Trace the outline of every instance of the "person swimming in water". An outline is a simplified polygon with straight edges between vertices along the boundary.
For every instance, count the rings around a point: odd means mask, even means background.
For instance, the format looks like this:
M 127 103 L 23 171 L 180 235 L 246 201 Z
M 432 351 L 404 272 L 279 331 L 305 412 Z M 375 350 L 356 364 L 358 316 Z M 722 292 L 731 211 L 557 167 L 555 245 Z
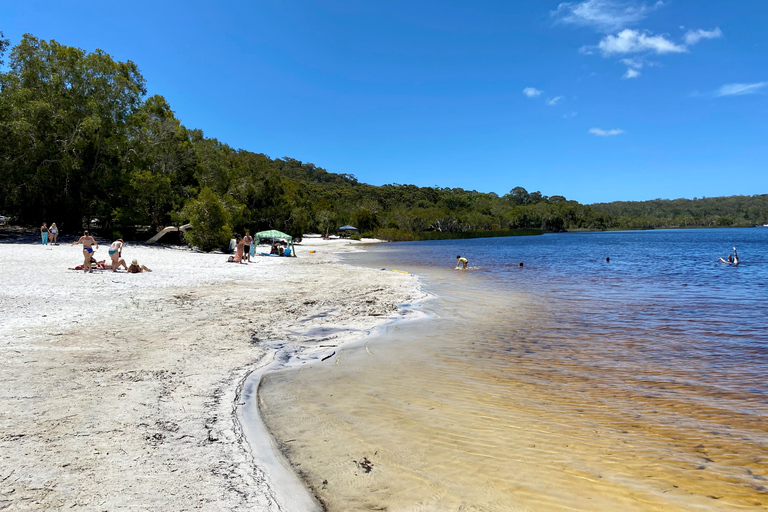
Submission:
M 722 257 L 718 259 L 720 262 L 736 266 L 739 264 L 739 260 L 736 248 L 732 247 L 734 252 L 732 256 L 730 253 L 727 257 L 727 260 L 722 258 Z
M 457 269 L 461 268 L 466 269 L 468 264 L 468 259 L 464 258 L 459 255 L 457 255 L 457 264 L 456 269 Z
M 83 251 L 84 261 L 83 268 L 84 272 L 92 272 L 90 265 L 91 256 L 94 252 L 93 245 L 98 250 L 98 244 L 86 229 L 83 236 L 77 241 L 72 243 L 71 246 L 82 244 L 83 246 Z

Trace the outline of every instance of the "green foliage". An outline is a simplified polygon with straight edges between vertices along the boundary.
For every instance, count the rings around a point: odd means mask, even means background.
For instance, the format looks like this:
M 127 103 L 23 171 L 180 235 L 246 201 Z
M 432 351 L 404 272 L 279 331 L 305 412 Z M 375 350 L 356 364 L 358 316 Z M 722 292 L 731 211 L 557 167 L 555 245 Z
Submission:
M 190 245 L 196 246 L 202 250 L 207 252 L 217 249 L 226 249 L 232 236 L 232 231 L 229 224 L 230 214 L 224 206 L 218 196 L 207 187 L 202 189 L 198 197 L 190 201 L 183 209 L 181 216 L 189 220 L 191 227 L 184 235 Z
M 591 205 L 593 209 L 619 218 L 617 227 L 652 228 L 703 227 L 730 226 L 749 226 L 768 224 L 768 193 L 763 195 L 684 199 L 667 200 L 657 199 L 649 201 L 600 203 Z
M 395 184 L 376 186 L 359 183 L 353 175 L 332 173 L 315 165 L 286 157 L 279 159 L 231 147 L 215 139 L 205 137 L 202 130 L 184 128 L 163 96 L 146 97 L 145 81 L 134 62 L 117 62 L 100 49 L 90 52 L 27 35 L 8 53 L 8 67 L 0 75 L 0 211 L 21 223 L 34 224 L 55 219 L 62 229 L 78 230 L 98 217 L 101 233 L 154 232 L 171 223 L 193 223 L 186 239 L 206 251 L 227 246 L 232 231 L 279 229 L 297 238 L 308 231 L 334 235 L 340 225 L 353 224 L 365 235 L 391 240 L 439 239 L 573 230 L 644 229 L 659 227 L 733 226 L 768 224 L 768 195 L 686 200 L 606 203 L 586 206 L 558 195 L 548 196 L 516 186 L 505 196 L 462 189 Z M 0 31 L 0 65 L 5 58 L 9 42 Z

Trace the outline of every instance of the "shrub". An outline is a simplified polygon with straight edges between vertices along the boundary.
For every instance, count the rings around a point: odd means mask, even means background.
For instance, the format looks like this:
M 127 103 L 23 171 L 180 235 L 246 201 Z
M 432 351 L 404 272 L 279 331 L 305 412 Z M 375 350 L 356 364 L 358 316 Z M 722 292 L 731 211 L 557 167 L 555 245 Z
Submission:
M 188 202 L 182 212 L 182 217 L 189 219 L 192 228 L 185 233 L 185 239 L 190 245 L 195 246 L 204 251 L 209 252 L 215 249 L 227 249 L 229 241 L 232 237 L 232 232 L 229 224 L 231 216 L 219 198 L 207 187 L 200 192 L 197 198 Z
M 350 235 L 349 239 L 358 241 L 362 239 L 362 236 L 358 233 L 353 233 L 355 234 Z

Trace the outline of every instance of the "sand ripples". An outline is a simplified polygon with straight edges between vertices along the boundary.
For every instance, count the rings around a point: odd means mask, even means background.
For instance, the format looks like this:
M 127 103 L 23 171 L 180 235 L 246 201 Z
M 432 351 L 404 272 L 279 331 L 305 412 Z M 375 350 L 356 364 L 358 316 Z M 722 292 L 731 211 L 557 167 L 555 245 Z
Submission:
M 433 305 L 435 318 L 395 329 L 365 346 L 343 351 L 336 365 L 321 365 L 268 375 L 261 388 L 265 419 L 298 470 L 330 510 L 456 511 L 572 510 L 595 511 L 761 510 L 768 507 L 768 339 L 746 307 L 725 312 L 713 306 L 704 289 L 676 288 L 627 292 L 624 286 L 603 286 L 599 275 L 592 284 L 522 287 L 526 293 L 489 293 L 483 276 L 463 282 L 459 290 L 445 273 L 434 272 L 431 282 L 443 299 Z

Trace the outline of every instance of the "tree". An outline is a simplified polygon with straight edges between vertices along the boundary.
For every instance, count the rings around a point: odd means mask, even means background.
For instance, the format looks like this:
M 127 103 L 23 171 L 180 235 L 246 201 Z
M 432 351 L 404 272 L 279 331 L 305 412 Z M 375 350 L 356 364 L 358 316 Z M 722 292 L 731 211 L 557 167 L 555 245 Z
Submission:
M 230 215 L 220 200 L 208 187 L 202 189 L 198 197 L 190 201 L 183 210 L 180 217 L 188 220 L 191 225 L 191 229 L 185 233 L 185 238 L 191 245 L 196 246 L 207 252 L 217 249 L 224 249 L 228 247 L 228 243 L 232 236 L 232 231 L 229 224 Z
M 10 52 L 9 71 L 0 74 L 0 195 L 3 207 L 13 211 L 20 221 L 37 223 L 42 216 L 55 216 L 59 225 L 79 229 L 82 222 L 88 223 L 93 216 L 106 217 L 122 202 L 121 158 L 126 148 L 126 119 L 141 104 L 141 98 L 146 92 L 144 80 L 133 61 L 117 62 L 101 50 L 88 53 L 80 49 L 62 45 L 53 40 L 47 41 L 25 34 L 20 43 Z
M 516 205 L 523 205 L 528 204 L 532 201 L 530 195 L 525 188 L 519 186 L 512 189 L 509 194 L 508 194 L 503 197 Z

